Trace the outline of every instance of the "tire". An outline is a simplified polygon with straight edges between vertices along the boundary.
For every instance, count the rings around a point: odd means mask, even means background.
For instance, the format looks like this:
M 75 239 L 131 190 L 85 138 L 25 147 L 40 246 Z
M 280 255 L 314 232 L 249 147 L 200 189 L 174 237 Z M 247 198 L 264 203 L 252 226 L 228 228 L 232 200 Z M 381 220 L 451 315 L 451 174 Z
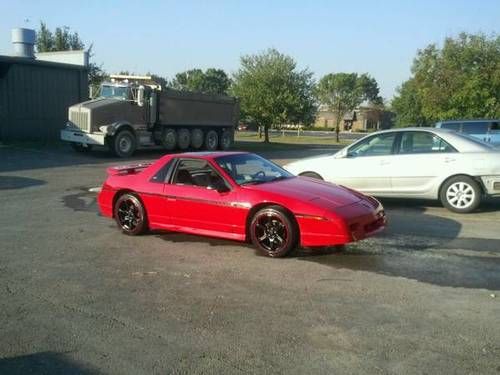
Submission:
M 323 178 L 318 174 L 314 172 L 304 172 L 298 175 L 301 176 L 317 179 L 320 180 L 323 180 Z
M 128 235 L 138 235 L 144 233 L 147 229 L 147 217 L 145 209 L 141 201 L 134 194 L 127 193 L 120 196 L 117 200 L 114 207 L 114 217 L 118 226 L 122 231 L 124 233 Z
M 164 128 L 162 132 L 161 139 L 162 146 L 168 151 L 173 151 L 177 146 L 177 134 L 175 130 L 170 128 Z
M 111 145 L 112 145 L 112 150 L 116 156 L 123 158 L 132 156 L 135 151 L 137 146 L 137 142 L 135 136 L 131 131 L 127 130 L 121 130 L 113 137 Z
M 258 251 L 267 256 L 272 257 L 281 257 L 286 256 L 289 252 L 295 248 L 298 242 L 298 230 L 293 219 L 290 215 L 279 206 L 268 206 L 256 212 L 251 221 L 249 231 L 251 241 Z
M 227 150 L 231 148 L 233 144 L 234 136 L 234 132 L 229 129 L 224 129 L 221 135 L 220 139 L 219 148 L 222 150 Z
M 72 142 L 71 141 L 71 146 L 76 152 L 85 153 L 90 152 L 92 149 L 92 145 L 88 144 L 86 146 L 80 143 Z
M 204 140 L 204 134 L 202 130 L 200 129 L 195 129 L 191 130 L 191 147 L 194 149 L 199 149 L 203 146 Z
M 191 141 L 190 133 L 188 129 L 179 129 L 177 132 L 177 142 L 179 149 L 184 150 L 188 149 L 190 145 Z
M 473 179 L 467 176 L 457 176 L 449 179 L 444 183 L 440 191 L 440 200 L 444 207 L 453 212 L 460 213 L 469 213 L 475 210 L 480 205 L 482 192 L 480 185 Z
M 219 137 L 217 132 L 214 130 L 210 130 L 206 133 L 205 138 L 205 149 L 209 151 L 213 151 L 217 150 L 219 141 Z

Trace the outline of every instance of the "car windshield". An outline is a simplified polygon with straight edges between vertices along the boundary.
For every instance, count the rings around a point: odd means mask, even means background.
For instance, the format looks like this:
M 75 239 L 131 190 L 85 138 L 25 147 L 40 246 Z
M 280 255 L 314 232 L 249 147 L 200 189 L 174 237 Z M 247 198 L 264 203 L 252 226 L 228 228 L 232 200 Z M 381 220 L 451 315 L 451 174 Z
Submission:
M 125 99 L 126 101 L 129 97 L 129 88 L 125 86 L 104 85 L 101 87 L 101 91 L 100 95 L 101 97 L 112 98 Z
M 237 184 L 241 185 L 256 184 L 270 182 L 293 177 L 293 175 L 275 164 L 259 156 L 252 154 L 236 154 L 234 155 L 223 156 L 215 159 L 218 165 L 228 173 L 234 180 Z

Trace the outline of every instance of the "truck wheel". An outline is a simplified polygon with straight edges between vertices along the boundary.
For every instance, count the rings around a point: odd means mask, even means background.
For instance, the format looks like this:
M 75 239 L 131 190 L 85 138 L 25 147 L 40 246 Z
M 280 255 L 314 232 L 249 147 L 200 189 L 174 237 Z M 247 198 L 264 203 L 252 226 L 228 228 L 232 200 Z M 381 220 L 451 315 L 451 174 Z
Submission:
M 214 151 L 218 148 L 219 137 L 216 131 L 214 130 L 210 130 L 206 133 L 205 140 L 205 149 L 209 151 Z
M 221 135 L 221 137 L 219 147 L 222 150 L 226 150 L 230 148 L 233 144 L 234 137 L 234 133 L 230 130 L 226 129 L 224 129 Z
M 89 152 L 92 150 L 92 145 L 89 144 L 85 145 L 80 143 L 72 142 L 71 141 L 71 145 L 74 150 L 78 152 L 84 153 Z
M 113 138 L 112 146 L 112 150 L 115 154 L 117 156 L 124 158 L 132 156 L 136 149 L 137 144 L 136 143 L 136 139 L 134 135 L 131 131 L 127 130 L 123 130 L 116 134 Z
M 190 138 L 190 134 L 189 130 L 185 129 L 179 129 L 177 133 L 177 137 L 178 147 L 182 150 L 186 150 L 189 146 L 191 142 Z
M 163 146 L 166 150 L 171 151 L 175 149 L 177 145 L 177 134 L 175 130 L 170 128 L 164 128 L 161 139 L 162 143 Z
M 204 139 L 204 135 L 202 130 L 200 129 L 193 129 L 191 132 L 191 145 L 194 149 L 198 149 L 202 147 L 203 145 Z

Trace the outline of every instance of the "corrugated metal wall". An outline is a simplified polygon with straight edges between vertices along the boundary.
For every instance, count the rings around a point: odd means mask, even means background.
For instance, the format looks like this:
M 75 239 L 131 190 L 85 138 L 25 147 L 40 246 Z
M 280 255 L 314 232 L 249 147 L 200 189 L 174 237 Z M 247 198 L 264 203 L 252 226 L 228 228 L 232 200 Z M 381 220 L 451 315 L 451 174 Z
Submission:
M 34 140 L 48 141 L 59 140 L 59 130 L 63 128 L 67 119 L 67 110 L 69 106 L 88 99 L 88 76 L 86 70 L 70 68 L 63 65 L 59 67 L 36 64 L 9 63 L 0 61 L 0 140 L 5 141 Z

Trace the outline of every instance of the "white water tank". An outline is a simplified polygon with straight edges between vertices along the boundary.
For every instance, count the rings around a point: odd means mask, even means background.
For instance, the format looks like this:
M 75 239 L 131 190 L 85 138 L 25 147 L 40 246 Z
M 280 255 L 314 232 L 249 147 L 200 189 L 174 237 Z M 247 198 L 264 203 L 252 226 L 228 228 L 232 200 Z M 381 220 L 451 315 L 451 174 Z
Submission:
M 14 50 L 14 56 L 35 59 L 34 51 L 34 47 L 36 39 L 36 34 L 35 30 L 23 28 L 16 28 L 11 30 L 11 39 L 13 44 Z

